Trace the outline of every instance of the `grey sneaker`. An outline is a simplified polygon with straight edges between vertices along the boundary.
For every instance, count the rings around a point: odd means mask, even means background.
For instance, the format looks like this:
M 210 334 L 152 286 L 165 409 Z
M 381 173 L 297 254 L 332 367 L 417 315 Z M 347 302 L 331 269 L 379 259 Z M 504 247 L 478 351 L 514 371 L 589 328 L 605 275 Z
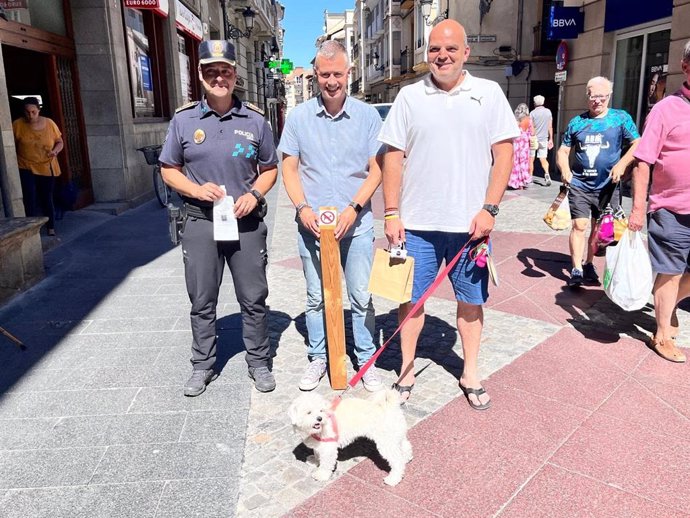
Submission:
M 319 385 L 321 378 L 325 375 L 327 364 L 325 359 L 321 358 L 316 358 L 311 361 L 307 367 L 299 384 L 299 389 L 303 391 L 310 391 L 314 389 Z
M 267 366 L 263 366 L 261 367 L 249 367 L 248 372 L 249 377 L 254 380 L 255 388 L 260 392 L 268 392 L 273 391 L 276 387 L 276 382 L 274 376 Z
M 371 367 L 366 371 L 362 377 L 361 381 L 365 389 L 370 392 L 374 392 L 384 388 L 380 378 L 375 365 L 371 365 Z
M 546 186 L 550 186 L 552 182 L 549 174 L 547 172 L 544 177 Z
M 194 397 L 203 393 L 209 383 L 217 378 L 218 374 L 213 371 L 213 369 L 206 370 L 194 370 L 191 376 L 184 386 L 184 396 Z

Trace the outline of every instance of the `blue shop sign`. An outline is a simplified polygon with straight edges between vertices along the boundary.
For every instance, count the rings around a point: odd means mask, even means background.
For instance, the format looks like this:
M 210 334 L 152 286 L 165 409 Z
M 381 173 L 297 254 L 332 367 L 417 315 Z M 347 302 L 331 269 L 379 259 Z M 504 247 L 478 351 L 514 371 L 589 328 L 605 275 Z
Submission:
M 621 29 L 664 18 L 671 17 L 673 9 L 673 0 L 657 0 L 653 1 L 645 0 L 607 0 L 605 12 L 605 21 L 604 28 L 606 32 Z
M 142 80 L 143 89 L 146 91 L 152 91 L 153 89 L 151 77 L 150 65 L 150 61 L 148 56 L 144 55 L 140 55 L 139 57 Z
M 549 26 L 547 37 L 548 40 L 576 39 L 580 33 L 584 31 L 584 14 L 580 7 L 564 7 L 552 5 L 550 9 Z

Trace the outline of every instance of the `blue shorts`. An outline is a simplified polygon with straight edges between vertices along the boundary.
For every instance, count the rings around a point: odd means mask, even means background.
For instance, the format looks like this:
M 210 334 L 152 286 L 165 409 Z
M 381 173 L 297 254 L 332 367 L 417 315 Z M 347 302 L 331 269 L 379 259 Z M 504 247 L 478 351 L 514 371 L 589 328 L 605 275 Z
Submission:
M 444 260 L 448 264 L 469 239 L 470 233 L 451 233 L 447 232 L 406 230 L 406 244 L 408 255 L 413 257 L 415 262 L 411 303 L 416 303 L 431 285 L 435 279 Z M 487 268 L 477 266 L 475 262 L 469 258 L 469 254 L 476 243 L 472 243 L 466 247 L 458 261 L 448 275 L 453 286 L 456 299 L 469 304 L 480 305 L 486 302 L 488 298 L 488 283 L 489 277 Z
M 690 215 L 674 213 L 666 209 L 660 209 L 648 215 L 648 245 L 653 272 L 671 275 L 681 275 L 690 269 Z

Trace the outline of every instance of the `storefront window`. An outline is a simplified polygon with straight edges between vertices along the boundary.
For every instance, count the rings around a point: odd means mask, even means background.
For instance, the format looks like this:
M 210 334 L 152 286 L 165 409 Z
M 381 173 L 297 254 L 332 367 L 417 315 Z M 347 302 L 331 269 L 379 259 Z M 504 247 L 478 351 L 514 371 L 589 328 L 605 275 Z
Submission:
M 8 20 L 20 23 L 63 36 L 66 36 L 66 30 L 62 0 L 0 0 L 0 7 L 3 8 Z
M 617 41 L 614 77 L 614 91 L 612 106 L 626 110 L 636 121 L 638 128 L 642 129 L 647 116 L 653 105 L 666 95 L 666 77 L 668 69 L 668 55 L 670 39 L 670 29 L 656 30 L 651 29 L 644 33 L 621 38 Z
M 159 117 L 165 115 L 163 98 L 165 85 L 160 76 L 164 66 L 162 59 L 163 52 L 159 17 L 150 11 L 125 8 L 124 13 L 128 53 L 129 57 L 129 67 L 133 104 L 133 112 L 135 117 Z

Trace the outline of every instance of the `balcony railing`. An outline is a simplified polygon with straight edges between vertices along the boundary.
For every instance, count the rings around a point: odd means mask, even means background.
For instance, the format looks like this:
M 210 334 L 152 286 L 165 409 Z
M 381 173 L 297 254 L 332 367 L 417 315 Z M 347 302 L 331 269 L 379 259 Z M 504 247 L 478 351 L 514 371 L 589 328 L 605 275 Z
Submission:
M 544 27 L 540 21 L 533 29 L 533 56 L 555 56 L 560 41 L 550 40 L 547 39 L 548 27 Z
M 350 95 L 354 95 L 358 93 L 359 93 L 360 89 L 361 79 L 357 79 L 357 80 L 352 82 L 351 84 L 350 91 Z

